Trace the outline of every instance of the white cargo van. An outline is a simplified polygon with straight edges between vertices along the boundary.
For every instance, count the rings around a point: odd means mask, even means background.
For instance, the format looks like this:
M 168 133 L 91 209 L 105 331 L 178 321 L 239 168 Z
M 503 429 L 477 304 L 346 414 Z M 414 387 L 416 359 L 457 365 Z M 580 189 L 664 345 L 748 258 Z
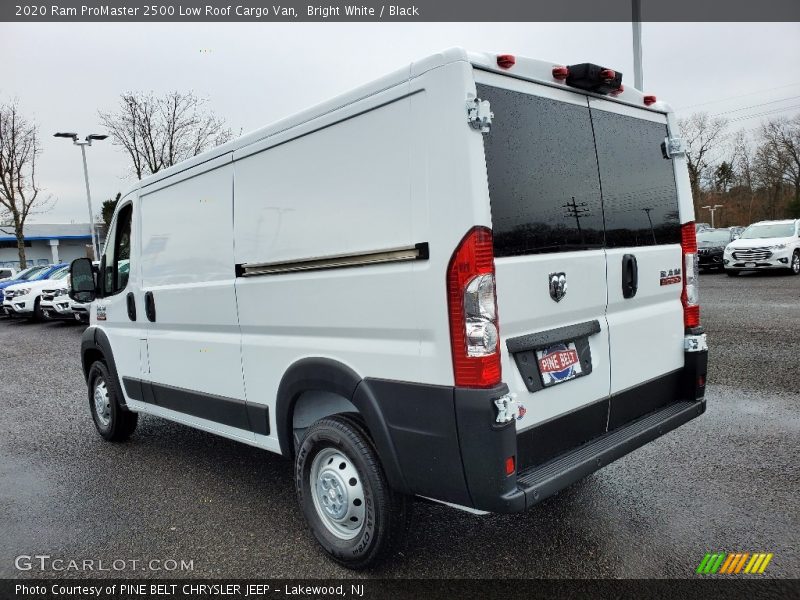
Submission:
M 142 180 L 119 201 L 98 272 L 83 258 L 72 264 L 72 298 L 91 303 L 91 322 L 81 346 L 93 420 L 104 439 L 122 441 L 134 431 L 139 413 L 155 415 L 285 455 L 295 461 L 297 498 L 314 537 L 333 558 L 355 569 L 384 557 L 406 532 L 412 497 L 422 497 L 478 512 L 520 512 L 603 466 L 703 413 L 707 349 L 699 318 L 695 232 L 686 161 L 669 106 L 621 84 L 621 73 L 589 64 L 566 66 L 508 55 L 475 54 L 455 49 L 431 56 L 365 86 Z

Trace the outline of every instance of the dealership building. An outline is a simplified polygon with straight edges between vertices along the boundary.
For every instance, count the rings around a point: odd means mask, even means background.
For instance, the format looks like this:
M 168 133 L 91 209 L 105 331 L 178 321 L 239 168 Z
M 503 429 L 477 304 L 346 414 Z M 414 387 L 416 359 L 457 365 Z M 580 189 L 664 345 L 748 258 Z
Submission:
M 89 223 L 77 223 L 73 224 L 29 224 L 24 227 L 24 240 L 27 266 L 70 262 L 76 258 L 91 256 L 91 231 Z M 19 267 L 19 261 L 16 238 L 13 227 L 0 225 L 0 267 Z M 103 227 L 98 225 L 97 230 L 101 245 L 104 238 Z

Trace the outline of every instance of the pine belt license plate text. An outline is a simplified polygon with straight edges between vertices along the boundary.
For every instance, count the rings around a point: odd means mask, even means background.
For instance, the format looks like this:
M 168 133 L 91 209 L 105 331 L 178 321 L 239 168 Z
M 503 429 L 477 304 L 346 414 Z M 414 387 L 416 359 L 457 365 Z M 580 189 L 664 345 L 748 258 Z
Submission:
M 556 344 L 547 348 L 536 351 L 536 355 L 543 386 L 549 386 L 573 379 L 583 374 L 582 368 L 576 346 L 574 342 Z

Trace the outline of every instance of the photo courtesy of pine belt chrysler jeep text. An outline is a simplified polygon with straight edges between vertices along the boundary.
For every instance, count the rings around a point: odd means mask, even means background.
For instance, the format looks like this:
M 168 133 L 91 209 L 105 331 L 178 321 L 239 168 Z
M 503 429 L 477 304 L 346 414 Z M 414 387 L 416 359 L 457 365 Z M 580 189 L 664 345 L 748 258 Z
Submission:
M 699 314 L 697 248 L 686 160 L 673 113 L 665 103 L 623 85 L 620 72 L 588 63 L 566 66 L 509 55 L 479 54 L 452 49 L 426 58 L 332 100 L 223 145 L 139 182 L 120 199 L 98 268 L 83 258 L 71 264 L 71 299 L 91 305 L 91 319 L 81 347 L 90 410 L 99 434 L 115 442 L 133 433 L 139 413 L 155 415 L 278 453 L 294 460 L 297 497 L 311 533 L 330 556 L 350 568 L 363 568 L 391 554 L 406 533 L 415 496 L 476 512 L 521 512 L 596 470 L 703 413 L 707 349 Z

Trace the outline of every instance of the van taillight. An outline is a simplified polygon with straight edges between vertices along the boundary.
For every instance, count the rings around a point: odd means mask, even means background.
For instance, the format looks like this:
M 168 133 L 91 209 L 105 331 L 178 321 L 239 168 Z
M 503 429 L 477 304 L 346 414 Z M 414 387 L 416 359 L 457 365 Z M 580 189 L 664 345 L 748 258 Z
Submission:
M 454 252 L 447 269 L 447 288 L 450 329 L 455 385 L 461 387 L 486 388 L 500 383 L 501 371 L 496 297 L 492 231 L 485 227 L 475 227 L 468 232 Z
M 683 258 L 683 289 L 681 298 L 684 310 L 684 324 L 686 328 L 698 327 L 700 323 L 700 314 L 698 280 L 699 270 L 697 253 L 696 230 L 694 221 L 681 225 L 681 242 Z

